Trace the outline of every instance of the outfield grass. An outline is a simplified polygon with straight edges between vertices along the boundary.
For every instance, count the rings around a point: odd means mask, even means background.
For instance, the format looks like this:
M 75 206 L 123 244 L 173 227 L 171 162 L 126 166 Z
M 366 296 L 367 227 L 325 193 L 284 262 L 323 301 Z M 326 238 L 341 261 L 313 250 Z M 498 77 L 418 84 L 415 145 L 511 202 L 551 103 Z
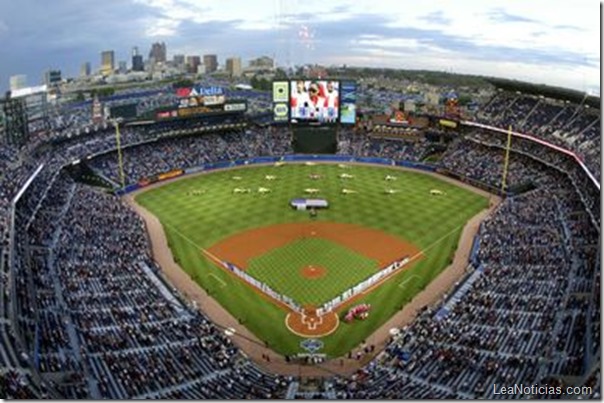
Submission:
M 183 179 L 140 194 L 135 200 L 159 217 L 164 226 L 172 251 L 183 269 L 261 339 L 269 343 L 273 349 L 283 354 L 300 353 L 299 342 L 303 339 L 289 332 L 284 324 L 285 312 L 262 299 L 246 285 L 202 257 L 200 248 L 206 249 L 219 241 L 244 230 L 280 223 L 310 221 L 307 213 L 293 210 L 288 204 L 291 198 L 304 197 L 303 189 L 310 187 L 322 189 L 319 196 L 329 200 L 330 208 L 320 213 L 316 220 L 357 224 L 381 230 L 400 237 L 426 251 L 422 259 L 358 301 L 373 304 L 372 313 L 366 321 L 340 325 L 337 331 L 321 340 L 325 343 L 323 352 L 331 356 L 342 355 L 357 345 L 409 301 L 451 262 L 461 231 L 467 220 L 489 205 L 486 198 L 428 175 L 382 167 L 352 166 L 347 170 L 327 164 L 314 166 L 296 165 L 253 167 L 223 171 Z M 272 268 L 285 258 L 286 251 L 276 250 L 253 261 L 251 269 L 255 276 L 271 284 L 276 278 L 259 265 L 257 260 L 268 259 Z M 293 287 L 288 292 L 313 301 L 329 299 L 327 293 Z M 254 190 L 260 187 L 270 188 L 272 192 L 264 195 L 256 192 L 233 195 L 234 187 L 245 187 Z M 295 260 L 295 266 L 318 263 L 316 259 L 311 262 L 289 254 L 288 261 Z M 429 195 L 431 189 L 443 190 L 447 195 L 437 197 Z M 307 178 L 310 173 L 322 174 L 323 179 L 317 181 Z M 206 192 L 200 196 L 186 196 L 191 189 Z M 337 177 L 344 172 L 354 175 L 353 179 L 344 180 Z M 342 195 L 341 188 L 356 190 L 356 194 Z M 394 175 L 398 180 L 385 182 L 385 175 Z M 277 175 L 276 181 L 267 181 L 264 175 Z M 386 188 L 396 189 L 397 193 L 388 195 L 384 194 Z M 290 280 L 278 287 L 292 287 Z M 234 175 L 242 178 L 238 181 L 233 180 Z M 313 245 L 298 245 L 311 249 Z M 334 285 L 332 291 L 344 285 Z M 356 255 L 355 262 L 363 261 Z

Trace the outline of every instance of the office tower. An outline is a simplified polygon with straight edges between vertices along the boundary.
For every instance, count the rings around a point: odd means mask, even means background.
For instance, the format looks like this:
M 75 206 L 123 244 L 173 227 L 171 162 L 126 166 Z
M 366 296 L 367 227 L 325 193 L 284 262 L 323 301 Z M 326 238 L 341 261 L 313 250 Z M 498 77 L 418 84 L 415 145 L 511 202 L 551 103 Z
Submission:
M 144 71 L 145 69 L 142 55 L 138 54 L 138 49 L 135 47 L 133 51 L 132 60 L 132 71 Z
M 218 65 L 217 60 L 217 56 L 214 54 L 210 54 L 208 55 L 204 55 L 203 58 L 203 65 L 204 63 L 206 73 L 211 73 L 216 71 Z
M 103 51 L 101 54 L 101 73 L 104 75 L 108 75 L 113 74 L 113 72 L 115 68 L 115 58 L 114 51 L 110 50 L 112 51 Z
M 232 78 L 233 77 L 237 77 L 241 76 L 242 70 L 241 58 L 237 57 L 233 57 L 231 58 L 227 58 L 226 61 L 226 70 Z
M 127 62 L 125 61 L 119 61 L 118 66 L 118 72 L 121 74 L 126 74 L 127 72 Z
M 80 76 L 82 77 L 86 77 L 90 75 L 91 73 L 91 66 L 90 62 L 86 62 L 82 64 L 80 70 Z
M 187 72 L 189 73 L 196 74 L 197 72 L 198 67 L 201 63 L 201 59 L 200 56 L 187 56 L 186 59 Z
M 58 85 L 61 81 L 61 70 L 49 70 L 45 72 L 44 77 L 44 83 L 48 86 Z
M 166 47 L 165 43 L 161 43 L 157 42 L 159 43 L 153 43 L 149 54 L 149 58 L 153 58 L 157 64 L 161 62 L 164 63 L 166 62 Z
M 173 62 L 175 66 L 181 66 L 185 64 L 185 56 L 181 54 L 179 54 L 173 56 Z

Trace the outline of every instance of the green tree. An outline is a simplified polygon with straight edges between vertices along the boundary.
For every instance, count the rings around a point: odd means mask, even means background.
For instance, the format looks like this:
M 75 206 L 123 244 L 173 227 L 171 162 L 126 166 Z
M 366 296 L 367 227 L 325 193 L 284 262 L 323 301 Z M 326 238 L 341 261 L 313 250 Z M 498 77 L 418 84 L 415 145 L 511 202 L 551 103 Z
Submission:
M 194 84 L 193 80 L 185 78 L 183 78 L 173 82 L 173 88 L 185 88 L 192 87 Z
M 287 79 L 287 75 L 285 71 L 281 68 L 277 68 L 275 72 L 275 77 L 274 75 L 275 80 L 280 80 Z

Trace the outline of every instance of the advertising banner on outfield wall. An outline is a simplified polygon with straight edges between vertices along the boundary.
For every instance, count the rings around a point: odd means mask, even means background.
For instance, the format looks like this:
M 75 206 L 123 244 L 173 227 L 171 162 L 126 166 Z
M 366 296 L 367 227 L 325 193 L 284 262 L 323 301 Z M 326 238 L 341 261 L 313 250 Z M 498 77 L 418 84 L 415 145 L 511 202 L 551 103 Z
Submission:
M 392 165 L 393 160 L 380 158 L 357 158 L 353 156 L 343 155 L 286 155 L 282 157 L 258 157 L 247 160 L 225 161 L 206 164 L 196 167 L 188 168 L 185 170 L 176 170 L 140 179 L 137 184 L 129 185 L 115 193 L 120 194 L 125 194 L 158 181 L 168 179 L 175 176 L 186 175 L 203 171 L 230 167 L 242 165 L 247 165 L 280 161 L 286 162 L 313 161 L 326 161 L 346 163 L 347 162 L 367 162 L 385 165 Z M 436 171 L 436 167 L 428 165 L 406 161 L 395 161 L 395 165 L 424 170 L 429 171 Z M 447 175 L 448 171 L 437 170 L 441 173 Z
M 224 111 L 232 112 L 245 111 L 247 108 L 247 104 L 244 102 L 240 102 L 238 103 L 228 103 L 224 105 Z
M 174 170 L 161 174 L 160 173 L 157 177 L 159 181 L 160 181 L 176 177 L 180 176 L 184 174 L 184 171 L 180 169 L 176 170 Z

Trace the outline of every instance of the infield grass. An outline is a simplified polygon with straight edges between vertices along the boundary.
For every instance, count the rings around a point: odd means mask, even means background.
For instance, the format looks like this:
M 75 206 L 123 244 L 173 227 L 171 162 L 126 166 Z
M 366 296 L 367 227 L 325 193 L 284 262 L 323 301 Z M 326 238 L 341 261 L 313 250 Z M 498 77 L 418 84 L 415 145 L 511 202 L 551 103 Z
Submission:
M 367 320 L 349 324 L 341 323 L 337 331 L 322 339 L 325 346 L 321 352 L 333 357 L 343 355 L 360 343 L 406 304 L 451 262 L 463 227 L 469 219 L 488 206 L 488 198 L 425 174 L 382 167 L 352 165 L 346 170 L 330 164 L 311 166 L 297 165 L 250 167 L 221 171 L 182 179 L 139 194 L 135 200 L 157 216 L 162 223 L 175 258 L 183 269 L 249 329 L 279 353 L 291 355 L 301 351 L 299 344 L 302 338 L 291 333 L 284 324 L 286 312 L 262 298 L 246 284 L 213 264 L 202 255 L 201 248 L 207 249 L 219 241 L 244 230 L 282 223 L 309 222 L 308 213 L 293 210 L 288 204 L 291 198 L 304 197 L 303 189 L 311 187 L 320 189 L 319 197 L 327 198 L 330 208 L 320 212 L 315 220 L 357 224 L 384 231 L 412 243 L 423 251 L 424 257 L 354 303 L 371 303 L 373 308 Z M 286 295 L 314 303 L 334 297 L 345 284 L 356 283 L 357 276 L 365 278 L 377 267 L 367 258 L 338 250 L 337 257 L 323 264 L 340 282 L 318 288 L 322 279 L 301 281 L 298 272 L 277 278 L 273 271 L 283 267 L 299 270 L 306 264 L 316 264 L 322 253 L 325 259 L 329 259 L 327 252 L 333 245 L 297 245 L 298 241 L 251 261 L 250 274 L 282 290 L 287 289 Z M 250 194 L 232 194 L 235 187 L 252 189 Z M 365 268 L 357 272 L 344 269 L 350 264 L 352 258 L 355 265 Z M 442 197 L 429 195 L 432 188 L 446 192 Z M 259 187 L 271 188 L 268 194 L 257 193 Z M 310 173 L 322 175 L 321 180 L 310 180 Z M 353 179 L 339 179 L 341 173 L 354 175 Z M 193 190 L 201 190 L 199 197 L 186 195 Z M 341 194 L 343 188 L 358 191 L 353 194 Z M 277 180 L 266 180 L 265 175 L 276 175 Z M 397 180 L 385 181 L 385 175 L 395 176 Z M 293 249 L 299 249 L 307 252 L 298 256 Z M 397 190 L 392 194 L 384 194 L 386 189 Z M 313 255 L 312 262 L 302 255 Z
M 306 238 L 298 240 L 251 260 L 247 273 L 270 286 L 275 290 L 290 297 L 302 306 L 311 305 L 318 306 L 330 300 L 375 273 L 379 268 L 378 262 L 361 255 L 347 248 L 327 240 Z M 305 278 L 301 272 L 306 266 L 319 266 L 326 271 L 322 278 L 311 279 Z

